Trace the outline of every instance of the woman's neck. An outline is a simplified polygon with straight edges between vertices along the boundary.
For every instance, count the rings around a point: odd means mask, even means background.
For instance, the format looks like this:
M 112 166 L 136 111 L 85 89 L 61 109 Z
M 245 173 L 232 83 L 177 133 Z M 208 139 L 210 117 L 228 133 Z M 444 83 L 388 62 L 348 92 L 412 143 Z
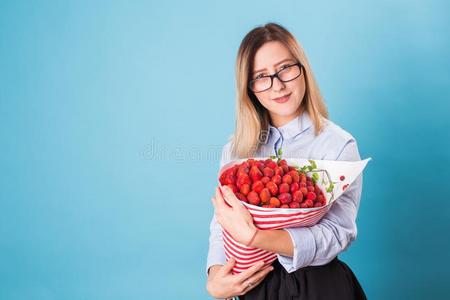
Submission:
M 293 120 L 295 118 L 299 116 L 302 112 L 300 108 L 293 114 L 288 116 L 283 116 L 272 114 L 270 114 L 271 122 L 272 126 L 276 127 L 277 128 L 281 127 Z

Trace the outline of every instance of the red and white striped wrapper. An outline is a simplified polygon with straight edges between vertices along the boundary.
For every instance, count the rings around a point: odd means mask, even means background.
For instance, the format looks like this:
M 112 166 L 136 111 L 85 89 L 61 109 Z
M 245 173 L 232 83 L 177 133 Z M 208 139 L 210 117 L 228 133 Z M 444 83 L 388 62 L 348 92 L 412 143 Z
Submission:
M 317 166 L 319 178 L 316 184 L 321 188 L 326 198 L 326 205 L 321 207 L 313 208 L 299 208 L 295 209 L 279 208 L 265 208 L 257 206 L 241 201 L 241 202 L 249 211 L 257 228 L 261 230 L 278 229 L 294 227 L 306 227 L 315 225 L 328 211 L 333 203 L 356 178 L 362 172 L 370 158 L 359 161 L 336 161 L 314 160 Z M 264 261 L 266 266 L 271 264 L 277 257 L 275 253 L 260 249 L 246 246 L 234 240 L 232 236 L 223 229 L 223 236 L 226 259 L 234 257 L 236 261 L 233 271 L 234 274 L 241 273 L 259 261 Z M 284 158 L 289 165 L 303 166 L 309 164 L 308 159 L 294 159 Z M 230 162 L 223 166 L 219 172 L 219 176 L 227 169 L 246 160 L 242 159 Z M 323 179 L 329 182 L 330 178 L 334 185 L 333 191 L 329 193 L 326 192 L 326 184 L 322 185 Z M 253 158 L 256 160 L 265 160 L 265 158 Z

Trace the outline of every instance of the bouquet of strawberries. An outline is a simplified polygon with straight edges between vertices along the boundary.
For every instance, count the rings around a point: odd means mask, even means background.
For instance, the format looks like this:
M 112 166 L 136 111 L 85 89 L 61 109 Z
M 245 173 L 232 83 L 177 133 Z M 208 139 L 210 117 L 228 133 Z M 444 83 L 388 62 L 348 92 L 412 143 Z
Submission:
M 249 211 L 257 227 L 262 230 L 315 225 L 327 212 L 333 203 L 357 177 L 363 170 L 369 159 L 361 161 L 336 161 L 293 159 L 281 159 L 281 148 L 276 155 L 269 158 L 252 158 L 233 161 L 223 166 L 219 173 L 219 184 L 229 186 L 236 196 Z M 240 273 L 262 259 L 266 265 L 271 264 L 276 258 L 276 254 L 265 250 L 249 247 L 236 241 L 224 229 L 223 233 L 225 253 L 228 260 L 232 255 L 237 260 L 232 273 Z

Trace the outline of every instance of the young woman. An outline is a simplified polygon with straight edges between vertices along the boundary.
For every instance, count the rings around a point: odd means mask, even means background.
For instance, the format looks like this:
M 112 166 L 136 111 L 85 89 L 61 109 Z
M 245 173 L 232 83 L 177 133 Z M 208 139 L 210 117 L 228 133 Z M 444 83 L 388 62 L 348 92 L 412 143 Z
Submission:
M 210 228 L 209 249 L 207 261 L 207 290 L 214 298 L 229 298 L 237 296 L 241 299 L 366 299 L 364 292 L 350 268 L 336 256 L 347 248 L 357 235 L 356 219 L 362 188 L 362 174 L 338 199 L 318 224 L 310 227 L 289 228 L 281 230 L 258 230 L 253 223 L 250 214 L 239 202 L 230 189 L 217 187 L 215 195 L 212 199 L 215 209 Z M 220 167 L 234 159 L 252 157 L 269 157 L 282 148 L 284 158 L 293 157 L 314 159 L 351 161 L 360 159 L 356 141 L 351 135 L 328 119 L 328 114 L 304 51 L 291 33 L 278 24 L 269 23 L 251 30 L 244 38 L 238 52 L 236 66 L 237 104 L 237 119 L 235 133 L 223 149 Z M 231 273 L 235 260 L 226 261 L 222 233 L 222 228 L 227 230 L 237 242 L 276 253 L 278 259 L 270 266 L 263 269 L 261 264 L 254 265 L 244 272 L 236 275 Z M 225 199 L 231 206 L 226 205 Z

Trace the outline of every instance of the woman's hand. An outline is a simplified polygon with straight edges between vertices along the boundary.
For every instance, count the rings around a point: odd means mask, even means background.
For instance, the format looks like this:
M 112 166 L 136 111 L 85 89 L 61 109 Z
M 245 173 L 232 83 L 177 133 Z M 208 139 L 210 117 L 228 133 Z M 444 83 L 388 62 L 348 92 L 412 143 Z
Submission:
M 241 273 L 233 275 L 231 271 L 235 263 L 235 258 L 230 258 L 226 264 L 222 266 L 215 265 L 210 268 L 206 287 L 209 294 L 215 298 L 226 298 L 243 295 L 255 287 L 266 277 L 269 272 L 273 270 L 273 266 L 267 266 L 266 268 L 262 269 L 264 262 L 259 262 Z
M 236 197 L 231 189 L 227 186 L 216 187 L 216 193 L 212 200 L 215 210 L 216 219 L 223 229 L 227 231 L 233 238 L 235 240 L 242 244 L 247 245 L 255 234 L 257 230 L 256 226 L 253 224 L 253 220 L 247 208 L 241 204 L 240 200 Z

